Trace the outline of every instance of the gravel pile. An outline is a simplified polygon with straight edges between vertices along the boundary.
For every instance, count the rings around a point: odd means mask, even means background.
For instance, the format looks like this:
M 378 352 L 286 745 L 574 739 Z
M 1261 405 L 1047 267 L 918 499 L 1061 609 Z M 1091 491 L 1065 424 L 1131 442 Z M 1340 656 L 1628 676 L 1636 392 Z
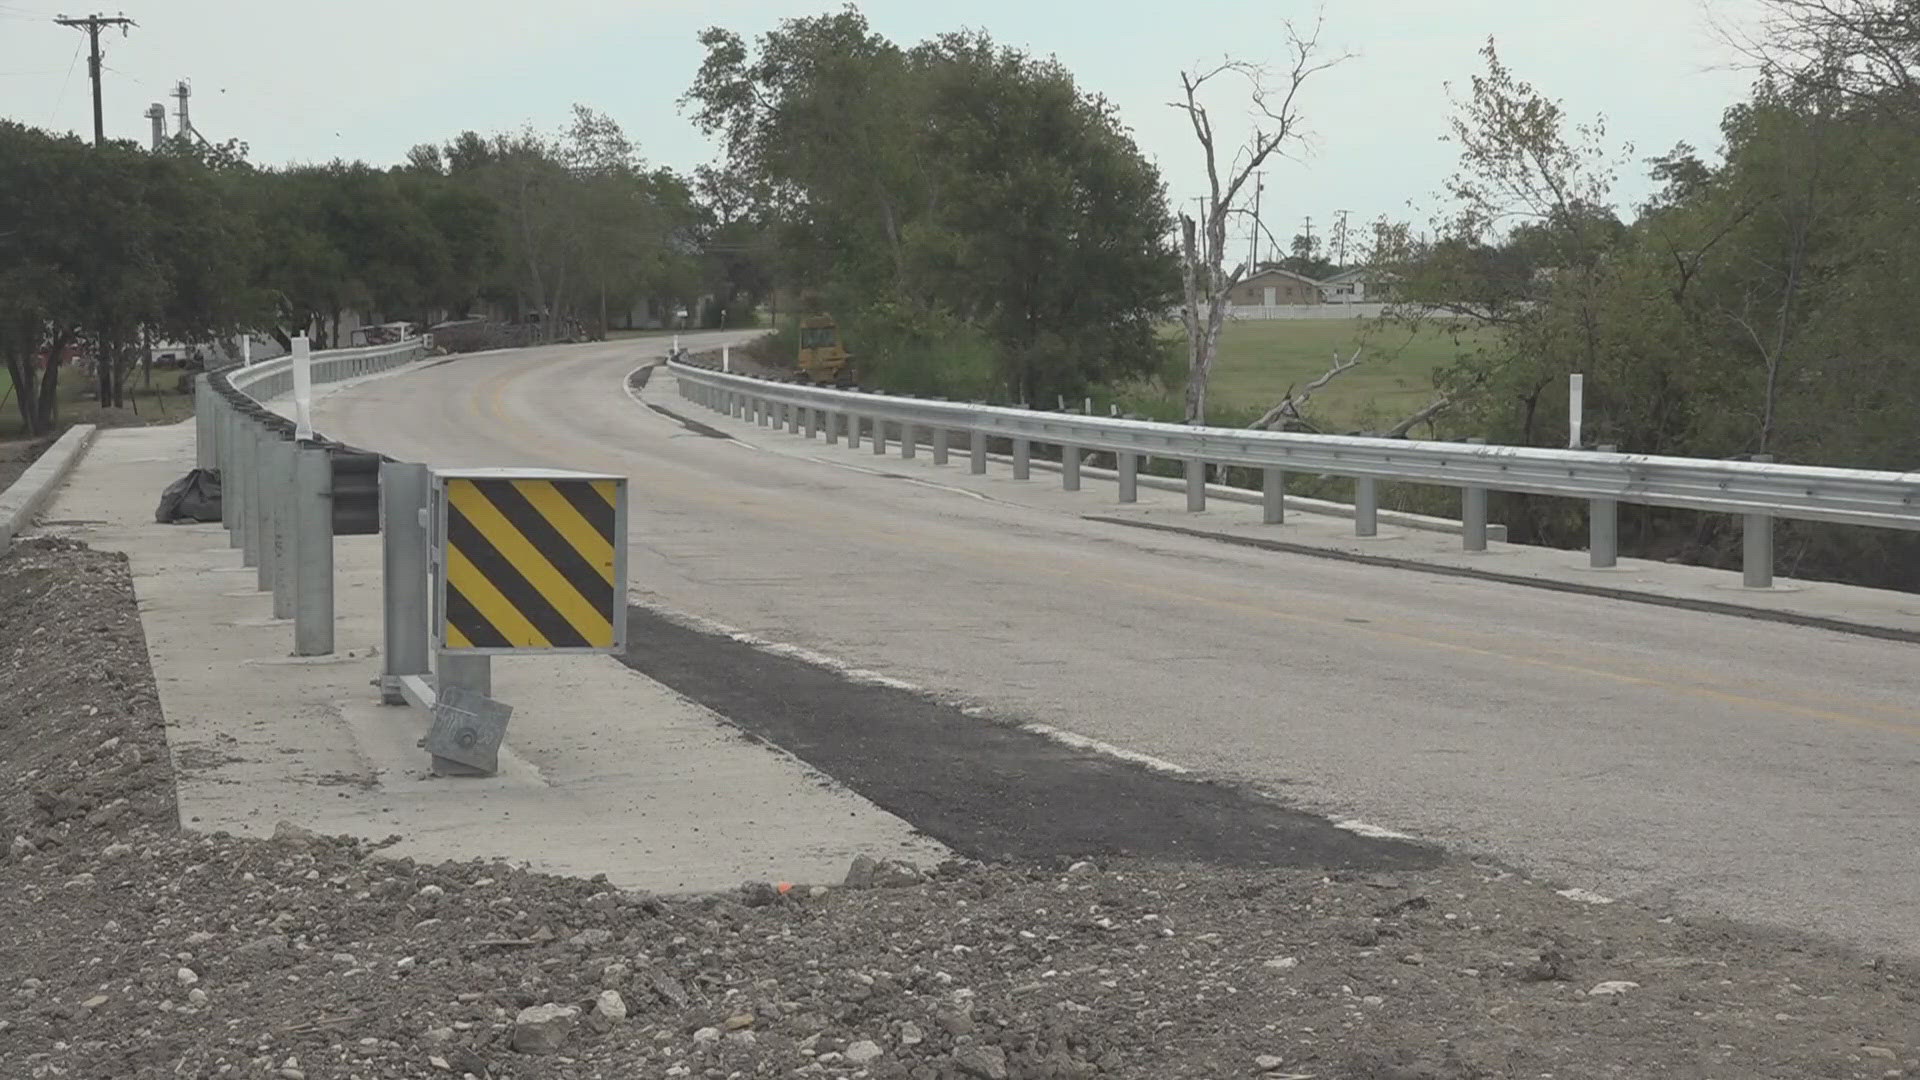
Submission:
M 1912 968 L 1744 930 L 1567 898 L 1501 868 L 1463 863 L 1392 877 L 1093 862 L 1047 867 L 915 866 L 859 860 L 833 889 L 752 882 L 726 896 L 666 899 L 490 862 L 429 866 L 383 856 L 382 844 L 318 836 L 285 822 L 268 841 L 178 831 L 156 702 L 123 563 L 70 545 L 25 543 L 0 561 L 0 790 L 5 790 L 0 936 L 0 1077 L 537 1078 L 837 1076 L 882 1078 L 1229 1077 L 1461 1080 L 1482 1077 L 1920 1077 L 1920 976 Z

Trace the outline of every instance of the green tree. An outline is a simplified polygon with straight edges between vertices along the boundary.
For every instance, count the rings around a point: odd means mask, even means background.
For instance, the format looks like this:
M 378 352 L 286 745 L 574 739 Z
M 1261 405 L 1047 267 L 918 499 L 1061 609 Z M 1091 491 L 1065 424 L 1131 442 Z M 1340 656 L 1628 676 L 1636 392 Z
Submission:
M 701 36 L 709 54 L 685 99 L 703 130 L 722 137 L 726 163 L 704 182 L 740 204 L 730 217 L 736 235 L 767 235 L 783 254 L 776 273 L 853 326 L 869 383 L 886 371 L 925 370 L 923 360 L 960 336 L 986 339 L 1001 392 L 1035 399 L 1155 369 L 1160 351 L 1150 327 L 1169 301 L 1174 269 L 1164 242 L 1168 222 L 1159 177 L 1140 154 L 1106 102 L 1079 90 L 1063 67 L 997 46 L 983 34 L 949 34 L 904 50 L 874 32 L 856 9 L 785 21 L 749 48 L 737 33 L 714 27 Z M 973 377 L 954 368 L 954 386 Z

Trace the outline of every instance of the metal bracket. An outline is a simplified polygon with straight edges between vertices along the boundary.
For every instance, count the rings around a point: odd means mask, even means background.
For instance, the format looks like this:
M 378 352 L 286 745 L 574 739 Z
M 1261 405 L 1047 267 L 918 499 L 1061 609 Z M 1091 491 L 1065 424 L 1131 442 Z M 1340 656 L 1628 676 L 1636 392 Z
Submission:
M 494 775 L 498 769 L 497 755 L 513 710 L 511 706 L 495 701 L 476 691 L 452 685 L 439 693 L 432 709 L 434 722 L 425 740 L 425 747 L 433 757 L 434 772 L 444 775 Z

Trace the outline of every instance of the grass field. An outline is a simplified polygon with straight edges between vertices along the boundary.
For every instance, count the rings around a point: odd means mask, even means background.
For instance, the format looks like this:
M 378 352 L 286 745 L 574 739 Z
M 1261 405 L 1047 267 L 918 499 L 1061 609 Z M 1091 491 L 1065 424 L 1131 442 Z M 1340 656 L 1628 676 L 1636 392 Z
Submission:
M 1210 416 L 1226 424 L 1249 412 L 1248 421 L 1278 402 L 1291 388 L 1302 388 L 1329 368 L 1336 353 L 1344 360 L 1360 349 L 1360 364 L 1313 393 L 1305 411 L 1338 431 L 1399 419 L 1432 400 L 1434 371 L 1477 348 L 1483 340 L 1477 331 L 1424 328 L 1417 330 L 1359 320 L 1230 321 L 1224 329 L 1209 394 Z M 1176 325 L 1167 332 L 1184 343 L 1184 332 Z
M 123 409 L 101 408 L 94 403 L 92 382 L 70 370 L 61 372 L 61 384 L 58 391 L 60 403 L 57 421 L 60 425 L 88 423 L 104 426 L 122 426 L 174 422 L 193 415 L 193 394 L 177 394 L 172 391 L 180 373 L 175 370 L 156 370 L 153 375 L 153 390 L 146 389 L 138 372 L 130 375 L 128 390 L 130 407 Z M 0 439 L 25 438 L 25 430 L 9 376 L 5 370 L 0 370 Z

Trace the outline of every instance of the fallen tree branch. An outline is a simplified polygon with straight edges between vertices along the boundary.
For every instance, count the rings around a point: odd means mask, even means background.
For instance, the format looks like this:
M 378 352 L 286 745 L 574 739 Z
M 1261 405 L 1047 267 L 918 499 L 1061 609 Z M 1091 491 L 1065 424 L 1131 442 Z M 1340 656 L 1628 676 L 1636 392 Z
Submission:
M 1325 386 L 1335 377 L 1359 364 L 1363 346 L 1357 346 L 1352 355 L 1343 360 L 1336 351 L 1331 367 L 1296 394 L 1291 387 L 1283 399 L 1249 426 L 1254 430 L 1269 430 L 1284 421 L 1307 423 L 1299 410 L 1301 405 L 1311 398 L 1313 392 Z
M 1405 438 L 1410 430 L 1422 423 L 1427 422 L 1453 404 L 1453 396 L 1444 394 L 1381 433 L 1381 437 L 1392 438 Z

